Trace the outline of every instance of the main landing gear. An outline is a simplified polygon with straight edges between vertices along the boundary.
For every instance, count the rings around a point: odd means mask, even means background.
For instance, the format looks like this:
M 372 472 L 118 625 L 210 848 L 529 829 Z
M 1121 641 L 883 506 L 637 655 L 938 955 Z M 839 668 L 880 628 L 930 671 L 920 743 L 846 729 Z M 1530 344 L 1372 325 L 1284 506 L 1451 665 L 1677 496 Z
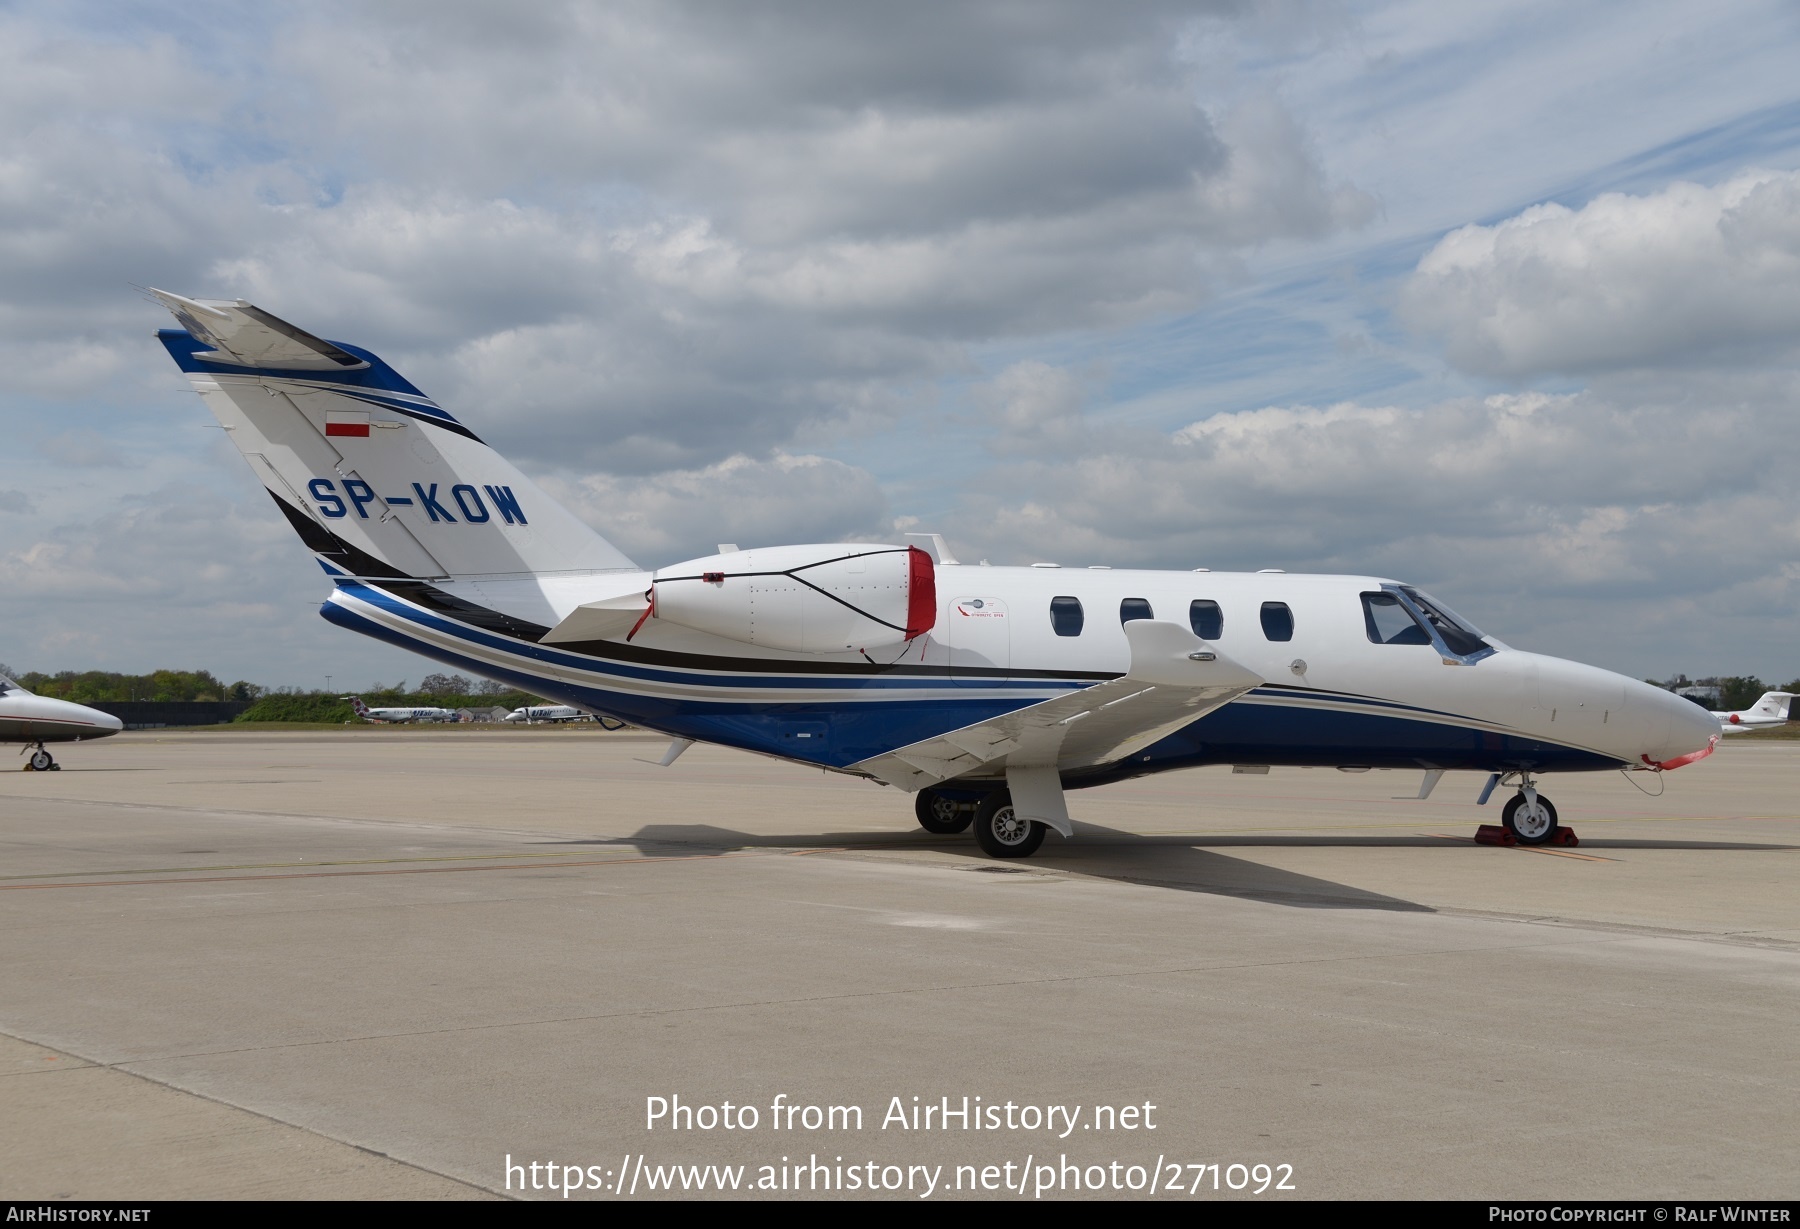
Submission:
M 955 799 L 928 787 L 915 794 L 915 814 L 921 826 L 934 834 L 947 835 L 959 833 L 973 826 L 976 841 L 984 852 L 996 858 L 1019 858 L 1029 856 L 1041 846 L 1048 830 L 1046 824 L 1018 817 L 1009 790 L 1002 788 L 988 791 L 978 802 Z
M 1009 790 L 996 790 L 989 793 L 977 806 L 973 826 L 977 842 L 984 852 L 995 858 L 1020 858 L 1029 856 L 1041 846 L 1047 831 L 1046 825 L 1020 817 L 1015 810 Z
M 975 815 L 976 804 L 955 800 L 934 789 L 919 790 L 915 796 L 915 813 L 919 823 L 926 831 L 941 835 L 958 834 L 969 827 Z
M 44 748 L 43 743 L 38 743 L 32 752 L 24 770 L 29 771 L 60 771 L 60 766 Z

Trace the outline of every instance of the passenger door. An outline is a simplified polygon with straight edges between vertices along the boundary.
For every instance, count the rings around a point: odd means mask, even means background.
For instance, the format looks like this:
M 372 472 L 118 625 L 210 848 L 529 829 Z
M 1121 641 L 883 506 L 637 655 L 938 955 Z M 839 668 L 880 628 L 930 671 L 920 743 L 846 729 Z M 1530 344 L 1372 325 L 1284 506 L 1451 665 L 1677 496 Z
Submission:
M 947 641 L 950 647 L 950 675 L 958 686 L 983 686 L 993 684 L 1010 666 L 1011 631 L 1009 614 L 1005 601 L 984 595 L 954 598 L 948 606 Z

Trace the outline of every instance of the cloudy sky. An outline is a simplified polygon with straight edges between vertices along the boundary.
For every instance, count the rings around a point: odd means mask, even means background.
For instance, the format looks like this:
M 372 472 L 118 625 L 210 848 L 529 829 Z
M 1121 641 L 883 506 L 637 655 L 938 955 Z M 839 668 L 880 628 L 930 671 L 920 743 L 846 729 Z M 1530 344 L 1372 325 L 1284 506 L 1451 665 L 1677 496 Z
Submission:
M 0 457 L 0 659 L 22 670 L 199 668 L 279 686 L 417 679 L 432 666 L 317 619 L 324 580 L 150 335 L 170 322 L 132 286 L 249 300 L 322 335 L 374 347 L 648 567 L 740 545 L 944 532 L 965 560 L 1376 572 L 1416 581 L 1510 643 L 1635 673 L 1800 675 L 1800 14 L 1788 3 L 1024 3 L 385 3 L 273 5 L 0 2 Z

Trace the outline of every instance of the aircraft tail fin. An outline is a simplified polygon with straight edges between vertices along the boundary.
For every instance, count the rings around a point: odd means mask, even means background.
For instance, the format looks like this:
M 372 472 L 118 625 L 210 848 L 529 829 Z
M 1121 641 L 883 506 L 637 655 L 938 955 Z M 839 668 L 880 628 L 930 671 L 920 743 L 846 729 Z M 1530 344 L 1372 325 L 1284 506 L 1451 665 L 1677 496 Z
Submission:
M 333 575 L 433 579 L 638 570 L 629 559 L 378 357 L 360 347 L 320 339 L 242 300 L 198 300 L 151 289 L 183 327 L 158 332 L 158 336 L 305 543 Z
M 1766 692 L 1749 711 L 1758 718 L 1777 718 L 1787 721 L 1790 717 L 1790 707 L 1795 697 L 1793 693 L 1781 692 Z
M 349 697 L 353 710 L 358 717 L 365 720 L 370 719 L 370 711 L 360 696 Z

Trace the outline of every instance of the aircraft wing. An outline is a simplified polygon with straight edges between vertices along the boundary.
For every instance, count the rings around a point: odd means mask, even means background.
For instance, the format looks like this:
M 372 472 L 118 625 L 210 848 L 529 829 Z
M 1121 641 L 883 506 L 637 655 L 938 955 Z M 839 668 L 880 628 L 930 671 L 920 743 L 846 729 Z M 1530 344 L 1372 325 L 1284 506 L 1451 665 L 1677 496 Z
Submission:
M 850 766 L 911 792 L 954 778 L 1001 769 L 1047 768 L 1063 770 L 1113 762 L 1154 743 L 1266 681 L 1176 623 L 1136 619 L 1124 626 L 1131 650 L 1130 668 L 1120 677 L 891 751 Z

